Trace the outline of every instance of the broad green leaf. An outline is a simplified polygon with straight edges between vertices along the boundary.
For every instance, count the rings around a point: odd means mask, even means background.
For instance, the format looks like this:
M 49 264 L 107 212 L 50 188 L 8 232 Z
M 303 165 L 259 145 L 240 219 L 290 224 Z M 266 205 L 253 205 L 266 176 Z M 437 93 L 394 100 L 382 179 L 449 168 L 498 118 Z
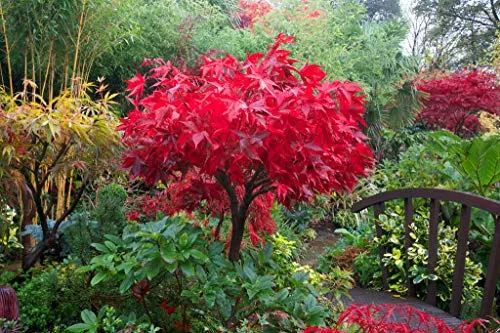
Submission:
M 111 250 L 103 244 L 97 243 L 92 243 L 91 246 L 95 248 L 99 251 L 105 253 L 107 253 Z
M 92 325 L 84 323 L 78 323 L 67 328 L 68 331 L 77 333 L 80 332 L 90 331 L 91 332 L 95 331 L 95 327 Z
M 81 312 L 81 317 L 85 324 L 94 325 L 97 323 L 97 318 L 95 314 L 91 311 L 86 309 Z
M 161 259 L 157 258 L 156 258 L 144 265 L 144 271 L 149 280 L 151 280 L 157 276 L 160 272 L 161 267 L 162 269 L 162 264 Z
M 195 275 L 195 270 L 194 266 L 192 262 L 182 262 L 180 266 L 182 271 L 187 277 L 191 277 Z
M 193 257 L 196 259 L 206 261 L 204 260 L 208 260 L 208 256 L 200 251 L 196 249 L 191 249 L 188 253 Z
M 94 286 L 101 282 L 103 280 L 108 276 L 107 272 L 105 272 L 101 271 L 94 276 L 91 281 L 91 285 Z

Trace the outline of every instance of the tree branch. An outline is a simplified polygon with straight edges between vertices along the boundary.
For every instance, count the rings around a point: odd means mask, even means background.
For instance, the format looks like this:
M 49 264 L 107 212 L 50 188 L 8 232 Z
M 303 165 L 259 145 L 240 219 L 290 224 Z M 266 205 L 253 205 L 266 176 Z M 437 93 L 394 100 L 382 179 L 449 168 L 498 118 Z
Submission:
M 255 187 L 254 183 L 256 182 L 258 178 L 264 170 L 264 168 L 261 163 L 255 171 L 251 178 L 245 185 L 245 190 L 251 192 L 252 192 Z
M 231 183 L 226 173 L 223 171 L 219 169 L 215 175 L 214 176 L 221 186 L 225 189 L 228 194 L 230 201 L 232 215 L 234 215 L 238 214 L 238 199 L 235 190 L 234 186 Z
M 256 198 L 258 196 L 274 190 L 277 188 L 274 186 L 266 186 L 268 187 L 264 187 L 257 191 L 252 194 L 252 200 Z
M 495 0 L 490 0 L 490 3 L 493 16 L 496 22 L 497 26 L 500 21 L 499 15 L 498 14 L 495 8 L 494 1 Z
M 67 152 L 69 148 L 69 143 L 63 143 L 63 144 L 57 155 L 51 165 L 48 167 L 47 172 L 43 177 L 41 181 L 37 184 L 39 187 L 40 192 L 41 190 L 45 183 L 48 179 L 50 175 L 50 171 Z
M 39 156 L 37 160 L 35 162 L 35 166 L 34 168 L 35 180 L 38 175 L 38 173 L 41 163 L 45 157 L 49 146 L 49 143 L 47 142 L 43 142 L 43 146 L 42 151 Z
M 215 241 L 219 240 L 220 232 L 224 219 L 225 215 L 223 210 L 220 216 L 219 221 L 217 225 L 215 230 L 215 234 L 214 237 Z
M 479 24 L 483 26 L 489 27 L 493 27 L 496 25 L 488 23 L 487 23 L 477 19 L 470 17 L 464 16 L 458 13 L 454 10 L 452 12 L 444 11 L 442 14 L 449 17 L 457 19 L 457 18 L 466 21 L 468 21 Z
M 260 180 L 255 183 L 253 189 L 255 189 L 259 187 L 260 186 L 271 183 L 271 180 L 268 178 L 264 178 Z

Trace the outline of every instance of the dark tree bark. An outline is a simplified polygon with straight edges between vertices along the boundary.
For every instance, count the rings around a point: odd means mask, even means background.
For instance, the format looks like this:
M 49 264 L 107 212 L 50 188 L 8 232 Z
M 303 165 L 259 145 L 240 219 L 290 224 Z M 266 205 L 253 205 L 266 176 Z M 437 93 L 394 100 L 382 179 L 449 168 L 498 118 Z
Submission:
M 88 183 L 87 179 L 83 179 L 83 183 L 74 196 L 72 204 L 64 211 L 62 215 L 58 217 L 52 230 L 50 230 L 47 221 L 50 208 L 45 211 L 42 201 L 42 190 L 38 191 L 39 187 L 39 184 L 32 184 L 29 178 L 25 177 L 25 180 L 32 193 L 32 201 L 35 206 L 39 222 L 43 232 L 43 241 L 38 244 L 35 248 L 28 252 L 26 249 L 23 250 L 27 252 L 23 257 L 23 261 L 22 266 L 24 270 L 31 268 L 39 259 L 42 254 L 49 249 L 54 248 L 57 244 L 57 232 L 61 224 L 75 209 L 83 194 Z
M 236 193 L 235 186 L 231 182 L 228 175 L 224 171 L 220 170 L 215 177 L 218 182 L 226 191 L 228 195 L 230 203 L 232 229 L 231 236 L 230 247 L 228 257 L 233 262 L 238 261 L 245 228 L 246 219 L 248 215 L 248 211 L 254 199 L 258 196 L 274 190 L 274 187 L 269 185 L 272 183 L 265 173 L 263 166 L 259 165 L 245 185 L 245 192 L 242 199 L 238 200 Z
M 246 216 L 242 217 L 237 216 L 232 219 L 232 229 L 230 247 L 228 257 L 232 262 L 236 262 L 239 258 L 241 248 L 241 244 L 243 239 L 244 231 Z
M 31 191 L 26 187 L 21 187 L 22 208 L 21 231 L 22 232 L 25 230 L 26 226 L 32 224 L 33 220 L 36 215 L 36 210 L 33 204 L 33 200 Z M 22 254 L 22 262 L 24 262 L 26 257 L 27 257 L 31 248 L 32 244 L 32 239 L 31 235 L 25 235 L 21 237 L 21 242 L 23 247 Z

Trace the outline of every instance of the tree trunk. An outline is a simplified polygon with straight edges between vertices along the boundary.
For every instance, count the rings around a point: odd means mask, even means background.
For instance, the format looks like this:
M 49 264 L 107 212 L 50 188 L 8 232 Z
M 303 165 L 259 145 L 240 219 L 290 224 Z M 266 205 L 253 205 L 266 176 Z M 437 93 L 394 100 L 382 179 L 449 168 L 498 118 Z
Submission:
M 244 232 L 245 221 L 246 219 L 246 213 L 242 216 L 232 216 L 232 229 L 230 246 L 229 253 L 229 257 L 228 255 L 230 261 L 234 262 L 238 261 Z
M 22 252 L 22 259 L 24 262 L 24 258 L 28 255 L 32 245 L 32 238 L 30 234 L 25 235 L 21 236 L 21 242 L 23 247 Z M 21 231 L 25 230 L 26 226 L 32 224 L 33 219 L 35 215 L 35 214 L 34 210 L 32 210 L 29 212 L 24 211 L 23 214 L 21 224 Z
M 31 192 L 27 187 L 23 186 L 21 190 L 22 203 L 22 213 L 21 228 L 20 232 L 24 232 L 27 225 L 33 224 L 33 220 L 36 214 L 36 210 L 33 204 L 33 200 Z M 22 254 L 22 261 L 24 262 L 25 257 L 28 256 L 30 250 L 32 245 L 32 238 L 30 234 L 21 236 L 21 242 L 23 247 Z
M 43 253 L 45 251 L 52 247 L 55 243 L 56 239 L 55 234 L 51 233 L 48 238 L 39 243 L 34 250 L 28 253 L 23 259 L 23 261 L 22 266 L 23 270 L 27 270 L 35 265 L 38 260 Z

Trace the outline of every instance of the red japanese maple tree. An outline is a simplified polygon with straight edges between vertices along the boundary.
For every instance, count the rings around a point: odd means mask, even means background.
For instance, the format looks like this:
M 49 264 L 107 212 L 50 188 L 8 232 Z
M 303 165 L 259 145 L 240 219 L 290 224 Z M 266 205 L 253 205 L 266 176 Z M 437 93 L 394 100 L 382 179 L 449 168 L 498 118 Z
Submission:
M 265 0 L 240 0 L 238 4 L 238 10 L 237 15 L 238 21 L 238 27 L 243 28 L 252 27 L 256 20 L 270 12 L 272 10 L 272 6 Z
M 217 60 L 206 57 L 198 75 L 187 75 L 162 59 L 146 60 L 142 65 L 150 68 L 145 75 L 138 74 L 128 82 L 129 97 L 135 106 L 118 128 L 123 131 L 123 142 L 128 149 L 124 154 L 124 167 L 129 169 L 131 177 L 140 177 L 151 185 L 161 181 L 167 188 L 162 195 L 169 213 L 181 210 L 192 211 L 200 208 L 200 202 L 205 202 L 203 208 L 222 219 L 225 213 L 230 213 L 232 229 L 229 254 L 230 260 L 237 260 L 247 220 L 249 233 L 253 242 L 259 241 L 259 232 L 273 233 L 276 226 L 269 212 L 275 199 L 287 206 L 296 200 L 303 201 L 311 200 L 316 192 L 349 191 L 372 164 L 372 154 L 357 123 L 363 123 L 363 97 L 361 88 L 355 83 L 324 80 L 326 74 L 316 65 L 307 63 L 300 68 L 295 67 L 296 60 L 290 58 L 290 51 L 279 48 L 283 44 L 294 42 L 292 37 L 280 34 L 267 53 L 250 54 L 243 62 L 229 55 Z
M 424 77 L 417 79 L 417 89 L 428 94 L 423 100 L 423 108 L 416 119 L 422 121 L 427 128 L 432 130 L 442 128 L 447 129 L 463 137 L 469 137 L 478 133 L 481 128 L 477 113 L 482 111 L 498 115 L 500 115 L 500 88 L 496 74 L 486 70 L 476 69 L 466 69 L 453 72 L 449 74 L 445 73 L 438 73 L 431 76 Z

